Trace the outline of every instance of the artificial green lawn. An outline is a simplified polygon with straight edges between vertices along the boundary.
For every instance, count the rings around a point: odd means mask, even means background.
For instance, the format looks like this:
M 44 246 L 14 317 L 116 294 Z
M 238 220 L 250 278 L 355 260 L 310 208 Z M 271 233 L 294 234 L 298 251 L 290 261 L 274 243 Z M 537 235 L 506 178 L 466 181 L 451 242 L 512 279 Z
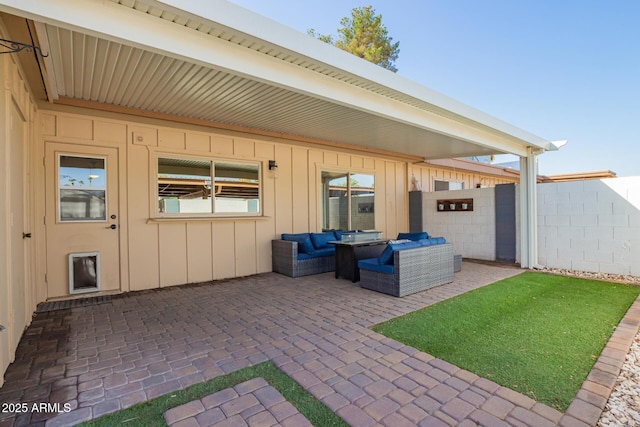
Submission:
M 102 427 L 125 426 L 129 427 L 138 426 L 166 426 L 163 414 L 169 409 L 231 387 L 248 380 L 259 377 L 263 378 L 272 386 L 288 401 L 315 426 L 348 426 L 345 422 L 288 376 L 270 362 L 263 362 L 202 383 L 195 384 L 185 389 L 170 393 L 154 399 L 82 424 L 82 426 L 98 426 Z
M 618 323 L 640 292 L 640 287 L 531 272 L 526 272 L 374 326 L 373 330 L 505 386 L 562 411 L 568 407 Z

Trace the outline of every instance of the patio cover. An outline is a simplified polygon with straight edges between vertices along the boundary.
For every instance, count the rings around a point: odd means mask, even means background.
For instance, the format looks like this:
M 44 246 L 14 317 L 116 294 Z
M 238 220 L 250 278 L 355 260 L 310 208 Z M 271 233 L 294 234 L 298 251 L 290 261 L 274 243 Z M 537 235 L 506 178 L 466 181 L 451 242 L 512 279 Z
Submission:
M 529 149 L 538 152 L 557 149 L 554 144 L 329 45 L 226 1 L 148 0 L 2 0 L 0 11 L 31 20 L 15 20 L 11 30 L 26 35 L 27 24 L 32 27 L 35 41 L 49 57 L 39 58 L 41 71 L 31 82 L 34 89 L 50 102 L 216 126 L 303 141 L 358 148 L 380 153 L 393 153 L 416 160 L 508 153 L 526 157 Z M 27 59 L 36 70 L 33 54 Z
M 398 156 L 410 162 L 505 153 L 519 156 L 521 164 L 521 266 L 530 268 L 537 263 L 536 182 L 536 156 L 545 151 L 558 149 L 562 144 L 545 140 L 352 55 L 224 0 L 0 0 L 0 11 L 11 35 L 18 41 L 38 44 L 48 56 L 18 54 L 38 102 L 48 102 L 241 131 L 272 137 L 363 150 L 371 153 Z

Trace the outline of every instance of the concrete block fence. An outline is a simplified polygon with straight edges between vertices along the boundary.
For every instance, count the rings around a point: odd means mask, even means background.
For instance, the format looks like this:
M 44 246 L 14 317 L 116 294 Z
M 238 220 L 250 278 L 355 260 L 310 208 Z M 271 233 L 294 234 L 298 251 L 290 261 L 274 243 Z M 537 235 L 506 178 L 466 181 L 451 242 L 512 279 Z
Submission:
M 640 177 L 627 177 L 596 180 L 538 184 L 538 241 L 539 263 L 544 266 L 583 271 L 640 276 Z
M 485 260 L 496 260 L 495 237 L 496 233 L 495 208 L 495 193 L 494 188 L 475 189 L 428 192 L 423 193 L 423 230 L 434 236 L 440 236 L 444 237 L 455 246 L 455 253 L 460 254 L 464 257 Z M 443 212 L 437 210 L 437 200 L 448 199 L 466 199 L 473 198 L 473 211 Z
M 538 244 L 539 264 L 548 267 L 594 272 L 640 276 L 640 176 L 608 179 L 538 184 Z M 496 226 L 494 187 L 475 189 L 422 193 L 422 229 L 435 236 L 442 236 L 455 245 L 455 251 L 464 257 L 485 260 L 496 260 Z M 437 199 L 473 198 L 475 209 L 471 212 L 437 212 Z M 516 187 L 516 259 L 519 260 L 519 192 Z

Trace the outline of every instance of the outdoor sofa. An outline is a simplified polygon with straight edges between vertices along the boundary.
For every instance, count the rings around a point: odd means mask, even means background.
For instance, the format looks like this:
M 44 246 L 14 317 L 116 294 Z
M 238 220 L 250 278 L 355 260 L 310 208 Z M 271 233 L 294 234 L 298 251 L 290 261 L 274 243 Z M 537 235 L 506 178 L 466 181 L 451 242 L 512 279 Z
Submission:
M 292 277 L 297 277 L 335 271 L 335 246 L 327 242 L 341 240 L 342 234 L 346 232 L 337 230 L 318 233 L 283 233 L 280 239 L 276 239 L 272 240 L 272 271 Z
M 357 263 L 360 270 L 360 283 L 361 287 L 398 297 L 402 297 L 453 281 L 454 277 L 454 257 L 453 246 L 441 237 L 396 242 L 390 242 L 379 257 L 361 260 Z

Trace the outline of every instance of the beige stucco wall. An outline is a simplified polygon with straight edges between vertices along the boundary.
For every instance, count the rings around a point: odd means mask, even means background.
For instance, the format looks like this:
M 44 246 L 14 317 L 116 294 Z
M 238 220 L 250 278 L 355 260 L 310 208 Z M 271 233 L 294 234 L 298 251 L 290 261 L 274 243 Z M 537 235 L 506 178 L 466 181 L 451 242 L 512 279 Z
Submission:
M 42 158 L 46 142 L 61 142 L 89 146 L 117 147 L 120 154 L 120 205 L 121 291 L 131 291 L 256 274 L 271 271 L 271 240 L 283 232 L 319 231 L 320 174 L 322 170 L 337 170 L 375 174 L 376 227 L 390 237 L 408 228 L 406 162 L 358 153 L 297 144 L 288 141 L 244 134 L 148 120 L 137 120 L 40 109 L 38 116 L 38 137 L 34 148 L 37 156 Z M 263 216 L 253 217 L 198 219 L 155 219 L 155 160 L 157 153 L 183 154 L 224 159 L 261 161 L 263 170 L 262 185 Z M 46 287 L 46 299 L 66 295 L 66 284 L 49 283 Z M 37 172 L 39 208 L 44 207 L 45 170 L 41 167 Z M 268 160 L 277 160 L 279 177 L 275 178 L 268 171 Z M 48 214 L 43 211 L 34 213 L 36 217 Z
M 412 174 L 419 176 L 425 189 L 430 188 L 434 179 L 464 180 L 466 186 L 472 186 L 482 178 L 485 185 L 504 180 L 467 172 L 452 172 L 444 168 L 416 166 L 399 159 L 385 158 L 366 153 L 223 130 L 78 109 L 57 107 L 53 109 L 43 106 L 38 113 L 38 134 L 34 148 L 35 158 L 45 157 L 45 146 L 48 142 L 73 144 L 79 147 L 99 146 L 117 148 L 119 161 L 119 181 L 120 291 L 125 292 L 257 274 L 271 271 L 271 240 L 284 232 L 320 231 L 320 175 L 323 170 L 348 171 L 375 175 L 375 227 L 391 238 L 408 229 L 408 191 Z M 245 161 L 259 161 L 262 165 L 262 216 L 256 217 L 189 219 L 156 217 L 155 159 L 159 153 Z M 44 299 L 63 297 L 68 294 L 67 283 L 44 283 L 46 248 L 39 239 L 38 276 L 43 287 Z M 34 174 L 37 184 L 35 218 L 51 215 L 44 210 L 45 170 L 39 166 Z M 277 160 L 278 176 L 274 177 L 268 171 L 268 160 Z M 47 233 L 42 223 L 39 237 Z M 48 251 L 56 251 L 49 241 Z
M 434 184 L 436 180 L 460 182 L 464 183 L 464 189 L 472 189 L 479 185 L 483 187 L 494 187 L 498 184 L 513 183 L 519 183 L 519 177 L 513 177 L 513 178 L 488 174 L 461 169 L 434 166 L 410 165 L 409 170 L 409 180 L 414 176 L 421 187 L 421 190 L 427 192 L 435 191 Z
M 34 116 L 34 107 L 29 90 L 14 55 L 0 55 L 0 82 L 2 93 L 0 100 L 0 326 L 0 387 L 3 383 L 3 372 L 13 359 L 15 350 L 24 330 L 30 322 L 37 300 L 31 274 L 31 263 L 33 247 L 31 239 L 23 239 L 22 233 L 31 231 L 31 219 L 29 213 L 32 202 L 30 195 L 30 176 L 28 172 L 31 161 L 29 146 L 32 127 L 31 122 Z M 6 30 L 0 20 L 0 38 L 6 38 Z
M 417 176 L 424 191 L 431 191 L 434 179 L 463 181 L 468 189 L 480 182 L 489 186 L 509 180 L 479 174 L 431 166 L 414 165 L 402 159 L 366 152 L 186 124 L 41 103 L 38 111 L 13 55 L 1 55 L 0 60 L 0 81 L 3 91 L 0 108 L 0 323 L 6 329 L 0 332 L 0 373 L 4 371 L 13 358 L 16 346 L 38 303 L 49 299 L 69 297 L 68 284 L 63 280 L 53 283 L 47 276 L 47 263 L 59 249 L 55 240 L 47 241 L 47 225 L 55 221 L 55 209 L 46 206 L 46 190 L 56 178 L 52 167 L 45 168 L 45 148 L 49 142 L 69 144 L 82 151 L 83 147 L 108 147 L 117 151 L 119 211 L 118 221 L 120 281 L 118 293 L 249 275 L 271 271 L 271 240 L 284 232 L 320 231 L 320 175 L 323 170 L 375 174 L 375 227 L 391 239 L 408 228 L 408 193 L 413 175 Z M 220 159 L 260 161 L 262 165 L 262 215 L 258 217 L 194 219 L 155 219 L 156 190 L 154 177 L 157 152 Z M 268 172 L 268 160 L 277 160 L 278 178 Z M 20 145 L 11 129 L 11 121 L 20 127 Z M 21 239 L 22 231 L 31 232 L 33 239 Z M 5 35 L 0 21 L 0 38 Z M 17 221 L 16 212 L 24 217 Z

